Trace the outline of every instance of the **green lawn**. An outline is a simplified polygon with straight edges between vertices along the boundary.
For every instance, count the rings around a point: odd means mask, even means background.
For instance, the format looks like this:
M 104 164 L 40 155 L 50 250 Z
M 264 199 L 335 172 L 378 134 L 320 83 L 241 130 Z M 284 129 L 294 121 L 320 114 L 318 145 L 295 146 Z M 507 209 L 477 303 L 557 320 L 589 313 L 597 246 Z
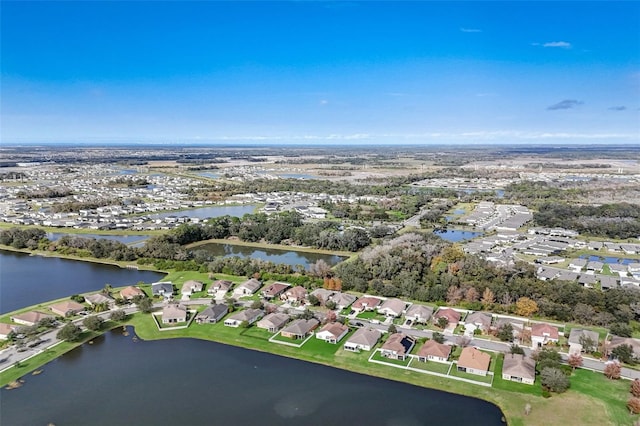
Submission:
M 477 375 L 464 372 L 457 371 L 457 366 L 455 363 L 451 368 L 450 375 L 453 376 L 484 383 L 491 383 L 492 379 L 491 375 L 483 376 Z
M 381 315 L 374 311 L 363 311 L 356 316 L 356 318 L 368 320 L 377 320 L 381 322 L 384 322 L 386 318 L 385 316 Z
M 376 351 L 374 355 L 371 358 L 372 360 L 379 361 L 404 367 L 405 367 L 409 364 L 410 358 L 409 358 L 405 360 L 399 360 L 391 358 L 388 358 L 381 355 L 380 351 Z
M 411 363 L 409 367 L 442 374 L 447 374 L 449 370 L 450 365 L 442 363 L 431 361 L 426 362 L 422 362 L 415 358 Z

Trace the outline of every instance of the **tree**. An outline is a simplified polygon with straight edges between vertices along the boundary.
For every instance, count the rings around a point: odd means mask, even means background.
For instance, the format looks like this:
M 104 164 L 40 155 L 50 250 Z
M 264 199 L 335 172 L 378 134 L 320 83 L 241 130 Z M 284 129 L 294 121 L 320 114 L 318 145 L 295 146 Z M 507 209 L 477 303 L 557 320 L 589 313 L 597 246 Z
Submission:
M 640 379 L 636 379 L 631 382 L 630 389 L 631 394 L 635 397 L 640 397 Z
M 325 318 L 328 323 L 334 322 L 337 320 L 337 316 L 335 312 L 333 311 L 328 311 Z
M 462 298 L 462 292 L 459 287 L 455 286 L 450 286 L 447 291 L 446 299 L 447 299 L 448 304 L 452 305 L 456 305 L 459 303 Z
M 126 311 L 122 310 L 117 310 L 110 313 L 110 320 L 120 322 L 120 321 L 124 321 L 127 317 Z
M 468 302 L 474 302 L 478 300 L 479 296 L 478 292 L 474 287 L 470 287 L 467 291 L 465 295 L 465 300 Z
M 152 312 L 153 308 L 153 304 L 151 300 L 151 299 L 144 297 L 140 297 L 136 303 L 136 304 L 139 310 L 144 313 L 148 313 Z
M 520 297 L 516 302 L 516 314 L 522 316 L 529 317 L 538 312 L 538 307 L 537 303 L 533 300 L 527 297 Z
M 562 393 L 568 389 L 570 385 L 568 377 L 560 369 L 556 368 L 545 367 L 541 372 L 540 376 L 542 386 L 550 391 L 558 393 Z
M 263 303 L 259 300 L 254 300 L 250 306 L 251 309 L 262 309 L 263 307 Z
M 627 337 L 627 338 L 632 336 L 632 331 L 631 327 L 627 324 L 623 323 L 615 323 L 610 326 L 610 330 L 611 334 L 622 337 Z
M 615 380 L 620 379 L 621 375 L 621 366 L 619 362 L 617 362 L 613 361 L 606 364 L 604 370 L 604 375 L 608 378 L 612 380 Z
M 107 302 L 103 302 L 101 303 L 97 303 L 93 306 L 92 310 L 97 313 L 102 312 L 109 310 L 109 305 Z
M 546 368 L 559 369 L 561 364 L 562 358 L 559 352 L 548 348 L 543 348 L 538 350 L 532 354 L 532 358 L 536 361 L 539 371 L 541 371 Z
M 313 306 L 317 306 L 320 304 L 320 300 L 315 295 L 311 294 L 308 297 L 308 302 Z
M 510 353 L 513 354 L 518 354 L 525 355 L 525 352 L 523 348 L 518 345 L 512 344 L 510 347 Z
M 631 397 L 627 402 L 627 406 L 631 413 L 634 414 L 639 414 L 640 412 L 640 398 L 636 397 Z
M 324 303 L 326 304 L 324 304 L 327 309 L 332 310 L 336 309 L 336 302 L 333 301 L 333 300 L 329 300 Z
M 611 355 L 616 359 L 624 363 L 634 365 L 636 361 L 633 351 L 633 347 L 627 344 L 623 344 L 616 347 L 611 351 Z
M 390 324 L 388 328 L 388 332 L 391 334 L 397 333 L 397 328 L 394 323 Z
M 579 337 L 579 342 L 582 347 L 583 351 L 589 353 L 594 352 L 597 348 L 597 342 L 592 339 L 592 338 L 588 336 L 583 335 Z
M 58 339 L 73 342 L 79 340 L 82 332 L 80 328 L 76 325 L 72 323 L 67 323 L 59 330 L 56 336 Z
M 501 341 L 506 342 L 512 342 L 514 339 L 513 331 L 513 327 L 511 323 L 504 323 L 504 324 L 500 326 L 497 332 L 496 337 L 498 337 Z
M 495 297 L 493 292 L 487 287 L 486 287 L 482 295 L 481 304 L 487 309 L 491 308 L 492 306 L 495 302 Z
M 432 335 L 432 340 L 436 341 L 438 343 L 442 344 L 445 342 L 445 338 L 443 334 L 438 332 L 433 332 Z
M 573 369 L 574 370 L 579 367 L 583 366 L 583 359 L 581 355 L 579 354 L 571 354 L 568 358 L 568 363 Z
M 437 326 L 443 329 L 447 327 L 449 323 L 449 320 L 445 317 L 441 317 L 437 319 Z
M 97 331 L 101 328 L 104 321 L 98 316 L 88 316 L 83 320 L 83 324 L 88 330 L 93 331 Z

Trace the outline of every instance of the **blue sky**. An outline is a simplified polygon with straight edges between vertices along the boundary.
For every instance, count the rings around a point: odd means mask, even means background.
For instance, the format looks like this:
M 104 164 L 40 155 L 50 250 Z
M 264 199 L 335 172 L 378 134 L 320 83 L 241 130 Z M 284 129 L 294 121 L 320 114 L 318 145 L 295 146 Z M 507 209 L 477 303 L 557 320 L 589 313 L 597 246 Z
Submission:
M 640 143 L 640 2 L 477 2 L 336 2 L 304 1 L 280 2 L 1 2 L 1 143 L 52 142 L 182 142 L 340 144 L 400 143 L 404 144 L 493 143 Z

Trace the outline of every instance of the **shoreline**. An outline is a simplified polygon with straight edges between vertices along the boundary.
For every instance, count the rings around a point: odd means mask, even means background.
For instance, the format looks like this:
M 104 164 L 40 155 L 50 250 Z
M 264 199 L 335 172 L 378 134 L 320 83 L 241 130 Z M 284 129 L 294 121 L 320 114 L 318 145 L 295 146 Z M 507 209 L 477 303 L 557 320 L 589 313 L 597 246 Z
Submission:
M 357 252 L 339 251 L 335 251 L 323 249 L 317 249 L 309 247 L 278 244 L 274 244 L 254 242 L 248 242 L 240 240 L 220 239 L 209 239 L 188 244 L 183 247 L 191 249 L 208 244 L 224 244 L 256 248 L 307 253 L 323 254 L 328 255 L 333 255 L 348 258 L 346 260 L 358 254 Z

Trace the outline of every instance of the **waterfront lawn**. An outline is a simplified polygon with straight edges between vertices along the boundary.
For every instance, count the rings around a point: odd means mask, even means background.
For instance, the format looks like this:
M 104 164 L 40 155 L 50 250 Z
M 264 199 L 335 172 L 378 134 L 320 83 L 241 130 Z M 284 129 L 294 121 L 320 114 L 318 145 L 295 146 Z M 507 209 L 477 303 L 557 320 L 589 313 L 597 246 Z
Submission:
M 195 271 L 173 271 L 169 273 L 163 279 L 163 281 L 169 281 L 173 283 L 177 288 L 179 294 L 182 288 L 182 284 L 187 281 L 192 280 L 199 281 L 205 284 L 205 287 L 212 282 L 209 278 L 207 273 L 203 273 Z
M 590 396 L 603 402 L 606 406 L 607 413 L 611 424 L 622 425 L 629 425 L 640 419 L 640 415 L 630 415 L 629 411 L 626 406 L 626 402 L 631 396 L 629 391 L 631 382 L 627 380 L 609 380 L 601 373 L 583 369 L 576 369 L 573 373 L 570 379 L 570 389 L 568 393 L 574 392 Z
M 377 361 L 383 362 L 396 365 L 403 367 L 404 367 L 408 366 L 410 359 L 410 358 L 405 359 L 407 360 L 400 360 L 386 357 L 382 356 L 380 351 L 376 351 L 374 355 L 371 358 L 372 360 Z
M 486 376 L 482 376 L 465 372 L 457 371 L 457 363 L 451 366 L 449 375 L 483 383 L 492 383 L 492 376 L 488 375 Z
M 443 374 L 447 374 L 451 365 L 438 362 L 432 361 L 423 362 L 418 360 L 417 358 L 414 358 L 410 365 L 411 368 L 432 372 Z
M 328 343 L 323 340 L 319 339 L 314 336 L 305 343 L 299 350 L 306 352 L 312 358 L 320 358 L 329 359 L 333 358 L 336 352 L 341 348 L 341 344 L 334 344 Z
M 495 362 L 493 386 L 494 388 L 499 389 L 521 393 L 534 395 L 538 396 L 542 396 L 542 389 L 538 378 L 533 385 L 525 384 L 503 379 L 502 374 L 504 358 L 504 354 L 499 354 Z
M 277 335 L 273 336 L 273 340 L 296 344 L 297 345 L 301 344 L 304 340 L 305 339 L 296 339 L 283 336 L 279 333 Z
M 252 338 L 260 340 L 267 342 L 270 338 L 274 334 L 266 330 L 259 328 L 255 326 L 252 326 L 247 328 L 241 329 L 239 334 L 244 337 Z

